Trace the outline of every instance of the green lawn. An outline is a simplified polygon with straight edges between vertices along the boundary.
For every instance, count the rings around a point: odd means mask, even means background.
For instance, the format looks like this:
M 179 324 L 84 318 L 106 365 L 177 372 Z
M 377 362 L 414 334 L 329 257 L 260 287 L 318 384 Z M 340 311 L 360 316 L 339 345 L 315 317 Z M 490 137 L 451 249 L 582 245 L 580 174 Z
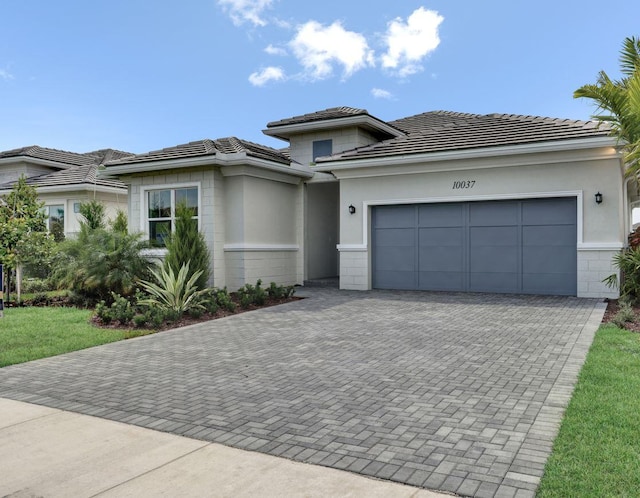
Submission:
M 608 325 L 599 329 L 584 366 L 580 374 L 579 381 L 562 423 L 561 429 L 545 471 L 538 493 L 538 497 L 640 497 L 640 334 L 631 332 Z
M 26 307 L 22 308 L 5 308 L 4 317 L 0 319 L 0 367 L 64 353 L 150 333 L 149 331 L 101 329 L 90 324 L 91 311 L 73 308 L 43 307 Z

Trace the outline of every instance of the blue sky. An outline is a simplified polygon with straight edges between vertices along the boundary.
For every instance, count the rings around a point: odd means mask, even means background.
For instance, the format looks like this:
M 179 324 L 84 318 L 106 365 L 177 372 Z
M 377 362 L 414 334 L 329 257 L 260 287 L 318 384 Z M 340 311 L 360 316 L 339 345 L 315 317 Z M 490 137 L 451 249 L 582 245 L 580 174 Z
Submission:
M 109 147 L 139 153 L 205 138 L 233 136 L 277 147 L 287 144 L 261 134 L 267 122 L 326 108 L 344 105 L 364 108 L 385 121 L 435 109 L 477 113 L 508 113 L 586 119 L 595 111 L 589 102 L 571 98 L 575 88 L 595 81 L 599 69 L 618 76 L 618 55 L 624 36 L 640 36 L 640 3 L 636 0 L 563 0 L 528 2 L 488 0 L 381 1 L 219 0 L 91 0 L 0 0 L 0 151 L 32 144 L 80 152 Z

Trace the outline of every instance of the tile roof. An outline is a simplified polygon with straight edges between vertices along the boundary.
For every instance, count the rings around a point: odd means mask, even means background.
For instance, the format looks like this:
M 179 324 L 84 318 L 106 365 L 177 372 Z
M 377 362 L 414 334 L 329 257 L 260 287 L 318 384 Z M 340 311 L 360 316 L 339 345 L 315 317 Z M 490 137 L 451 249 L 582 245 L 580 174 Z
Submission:
M 93 185 L 126 189 L 126 185 L 121 181 L 99 177 L 97 173 L 99 165 L 78 166 L 42 175 L 27 178 L 26 183 L 35 187 L 69 186 L 73 185 Z M 10 188 L 11 184 L 7 185 L 0 185 L 0 189 L 4 188 Z
M 210 155 L 214 158 L 218 154 L 246 153 L 247 156 L 276 162 L 289 165 L 290 161 L 286 152 L 262 145 L 232 137 L 227 137 L 214 140 L 206 139 L 192 142 L 146 153 L 109 161 L 106 165 L 107 167 L 128 164 L 191 158 Z
M 432 111 L 392 121 L 389 124 L 406 132 L 406 136 L 398 137 L 323 158 L 318 158 L 318 162 L 325 162 L 353 159 L 370 158 L 490 147 L 605 136 L 610 135 L 610 128 L 595 121 L 585 121 L 505 114 L 489 114 L 485 115 L 438 111 Z
M 0 152 L 0 158 L 35 158 L 58 162 L 67 169 L 56 171 L 27 178 L 27 184 L 37 187 L 80 185 L 84 184 L 120 188 L 125 189 L 126 185 L 118 180 L 99 178 L 97 174 L 98 168 L 107 161 L 132 156 L 133 154 L 113 149 L 103 149 L 82 154 L 71 152 L 45 148 L 37 146 L 31 146 Z M 0 185 L 0 189 L 10 189 L 15 182 L 8 182 Z
M 0 152 L 0 159 L 22 157 L 45 160 L 60 163 L 64 167 L 68 165 L 86 165 L 95 163 L 95 158 L 88 154 L 83 154 L 47 148 L 34 145 Z
M 325 120 L 336 119 L 361 115 L 369 115 L 368 110 L 349 107 L 342 106 L 344 107 L 336 107 L 301 115 L 274 121 L 267 123 L 267 128 L 272 128 L 280 126 L 299 124 Z

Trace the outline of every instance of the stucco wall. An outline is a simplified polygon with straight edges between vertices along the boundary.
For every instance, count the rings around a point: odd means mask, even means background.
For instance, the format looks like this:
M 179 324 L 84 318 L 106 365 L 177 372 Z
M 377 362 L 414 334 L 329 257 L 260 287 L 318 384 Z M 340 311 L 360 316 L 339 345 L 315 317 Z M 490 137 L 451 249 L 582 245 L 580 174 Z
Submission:
M 9 164 L 0 164 L 0 184 L 4 183 L 17 181 L 23 174 L 26 178 L 30 177 L 40 175 L 57 171 L 57 169 L 49 168 L 45 166 L 35 165 L 25 162 L 13 162 Z
M 313 141 L 332 139 L 333 153 L 344 151 L 363 146 L 368 145 L 377 141 L 371 134 L 364 130 L 355 126 L 342 129 L 325 130 L 301 134 L 291 137 L 290 142 L 290 155 L 292 160 L 304 165 L 310 165 L 313 161 Z
M 44 193 L 38 192 L 39 199 L 47 205 L 63 205 L 65 213 L 64 229 L 66 237 L 73 237 L 80 229 L 80 222 L 81 218 L 80 214 L 74 212 L 74 204 L 90 201 L 95 199 L 105 205 L 105 214 L 107 220 L 114 220 L 118 210 L 127 211 L 127 193 L 117 194 L 101 192 L 89 192 L 81 190 L 82 191 L 58 193 Z
M 210 285 L 228 288 L 233 291 L 247 283 L 255 284 L 260 277 L 267 286 L 271 281 L 288 285 L 302 282 L 302 263 L 299 259 L 301 239 L 301 186 L 295 178 L 289 181 L 279 181 L 242 174 L 226 174 L 218 166 L 211 166 L 181 171 L 171 171 L 122 178 L 129 186 L 129 230 L 148 233 L 145 214 L 146 204 L 146 194 L 150 189 L 173 188 L 195 185 L 199 186 L 200 204 L 200 228 L 211 254 L 211 268 Z
M 587 297 L 616 296 L 615 292 L 608 288 L 601 282 L 603 277 L 613 272 L 610 266 L 610 256 L 622 248 L 627 232 L 623 217 L 622 175 L 617 157 L 613 149 L 608 148 L 596 151 L 592 150 L 458 161 L 449 161 L 416 165 L 333 172 L 340 178 L 340 255 L 341 287 L 347 289 L 367 289 L 371 287 L 370 276 L 369 217 L 371 206 L 384 204 L 530 198 L 550 196 L 574 196 L 578 198 L 578 294 Z M 604 203 L 597 205 L 593 197 L 597 191 L 604 195 Z M 351 204 L 357 207 L 356 214 L 350 215 L 347 208 Z M 455 182 L 464 182 L 470 188 L 456 188 Z
M 208 167 L 184 171 L 166 171 L 154 174 L 126 177 L 122 179 L 129 187 L 128 211 L 129 217 L 129 231 L 134 232 L 142 232 L 148 236 L 148 228 L 146 220 L 146 198 L 148 190 L 170 188 L 177 188 L 195 186 L 199 188 L 200 203 L 199 226 L 212 257 L 214 253 L 214 171 Z M 209 282 L 213 285 L 214 277 L 213 271 L 215 266 L 211 265 L 212 271 Z
M 272 281 L 282 285 L 290 285 L 302 282 L 301 262 L 298 256 L 300 251 L 299 220 L 302 211 L 298 208 L 301 185 L 242 175 L 224 177 L 224 210 L 226 237 L 224 246 L 226 266 L 226 285 L 234 290 L 247 283 L 254 284 L 259 277 L 266 286 Z

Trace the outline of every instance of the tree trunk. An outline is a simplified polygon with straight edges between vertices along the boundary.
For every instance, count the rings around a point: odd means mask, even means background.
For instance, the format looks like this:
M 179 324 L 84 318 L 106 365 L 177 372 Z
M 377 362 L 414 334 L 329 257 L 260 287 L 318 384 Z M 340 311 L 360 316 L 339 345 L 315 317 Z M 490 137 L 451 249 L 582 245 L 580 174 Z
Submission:
M 19 263 L 16 267 L 16 302 L 19 304 L 21 300 L 21 294 L 22 272 L 22 265 L 20 264 Z

